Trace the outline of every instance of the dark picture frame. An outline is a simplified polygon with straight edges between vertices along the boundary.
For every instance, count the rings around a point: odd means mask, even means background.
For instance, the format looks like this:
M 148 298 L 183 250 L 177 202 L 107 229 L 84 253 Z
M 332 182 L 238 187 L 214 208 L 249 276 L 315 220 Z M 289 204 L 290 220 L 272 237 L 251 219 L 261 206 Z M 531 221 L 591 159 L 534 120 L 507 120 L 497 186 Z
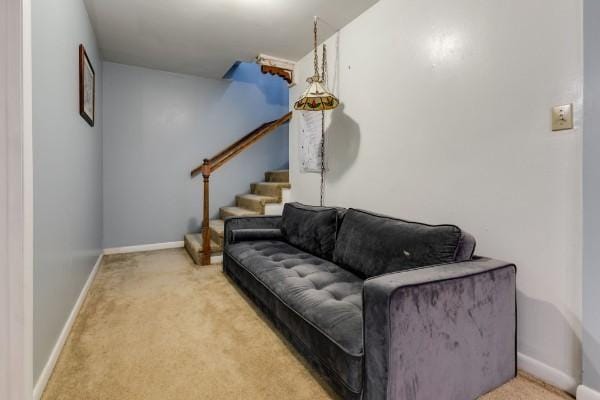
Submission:
M 93 127 L 95 122 L 95 72 L 83 44 L 79 44 L 79 111 L 81 116 L 89 125 Z

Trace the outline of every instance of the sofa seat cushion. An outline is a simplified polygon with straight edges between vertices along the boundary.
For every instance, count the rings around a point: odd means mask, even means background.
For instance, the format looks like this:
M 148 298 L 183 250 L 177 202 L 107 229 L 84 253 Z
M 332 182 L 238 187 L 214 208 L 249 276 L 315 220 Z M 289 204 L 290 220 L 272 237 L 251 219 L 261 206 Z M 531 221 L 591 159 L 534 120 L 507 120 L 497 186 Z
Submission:
M 229 245 L 225 255 L 232 258 L 238 266 L 246 270 L 278 299 L 294 313 L 287 314 L 278 311 L 277 316 L 320 361 L 348 387 L 353 391 L 360 391 L 362 382 L 363 330 L 362 299 L 363 280 L 351 273 L 330 262 L 307 253 L 285 242 L 279 241 L 249 241 Z M 263 303 L 270 304 L 269 296 L 264 296 Z M 251 288 L 254 282 L 246 282 L 247 288 Z

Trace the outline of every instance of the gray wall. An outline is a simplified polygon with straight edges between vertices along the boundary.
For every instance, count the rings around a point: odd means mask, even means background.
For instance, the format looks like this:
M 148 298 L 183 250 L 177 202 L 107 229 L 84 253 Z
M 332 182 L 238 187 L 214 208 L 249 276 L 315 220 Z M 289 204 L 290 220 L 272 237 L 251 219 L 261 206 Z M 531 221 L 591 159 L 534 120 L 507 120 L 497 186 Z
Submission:
M 278 118 L 288 111 L 286 86 L 279 84 L 270 85 L 263 78 L 259 84 L 247 82 L 214 80 L 104 62 L 104 119 L 103 123 L 104 143 L 104 248 L 183 240 L 183 233 L 199 230 L 202 212 L 202 178 L 190 179 L 189 172 L 205 158 L 211 156 L 266 121 Z M 211 214 L 216 215 L 218 207 L 232 204 L 235 194 L 248 192 L 250 182 L 262 180 L 265 170 L 286 166 L 288 159 L 287 127 L 283 127 L 239 156 L 216 172 L 211 179 Z M 285 90 L 285 96 L 274 95 L 273 90 Z
M 583 199 L 584 203 L 583 218 L 584 223 L 583 316 L 583 380 L 585 385 L 594 389 L 600 391 L 600 213 L 598 209 L 600 202 L 600 40 L 600 27 L 597 23 L 600 19 L 600 2 L 596 0 L 584 0 L 584 121 L 583 166 Z
M 89 274 L 101 252 L 102 238 L 102 158 L 101 112 L 102 66 L 92 29 L 82 0 L 33 0 L 32 6 L 33 98 L 34 198 L 34 381 L 38 378 Z M 78 46 L 84 44 L 96 72 L 97 104 L 96 126 L 92 129 L 78 114 Z

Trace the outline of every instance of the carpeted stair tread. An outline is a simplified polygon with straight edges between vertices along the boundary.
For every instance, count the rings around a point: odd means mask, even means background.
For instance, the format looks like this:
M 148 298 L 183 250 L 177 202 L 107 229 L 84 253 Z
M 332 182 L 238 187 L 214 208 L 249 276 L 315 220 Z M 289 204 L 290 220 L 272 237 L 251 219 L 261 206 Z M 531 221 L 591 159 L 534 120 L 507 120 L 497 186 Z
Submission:
M 209 228 L 211 243 L 211 252 L 220 252 L 224 244 L 224 219 L 231 217 L 237 217 L 265 215 L 265 209 L 267 204 L 281 204 L 283 200 L 284 194 L 283 190 L 292 188 L 289 179 L 289 170 L 273 170 L 265 172 L 265 182 L 259 182 L 251 183 L 250 188 L 251 193 L 237 195 L 235 199 L 235 206 L 226 206 L 219 209 L 219 219 L 214 219 L 209 221 Z M 185 246 L 196 263 L 200 261 L 202 244 L 201 237 L 195 241 L 192 236 L 185 235 Z M 268 214 L 281 213 L 281 206 L 272 206 L 267 208 Z
M 267 196 L 252 194 L 245 194 L 241 195 L 236 195 L 236 206 L 242 208 L 248 209 L 256 212 L 260 214 L 264 214 L 265 204 L 272 203 L 278 203 L 279 201 L 278 197 Z
M 220 210 L 220 215 L 221 219 L 224 219 L 228 217 L 243 216 L 251 216 L 262 215 L 258 212 L 247 209 L 238 207 L 227 206 L 229 207 L 221 207 Z
M 289 182 L 289 170 L 272 170 L 274 171 L 269 171 L 265 172 L 265 181 L 268 182 Z
M 290 188 L 291 186 L 292 185 L 288 182 L 256 182 L 251 185 L 257 185 L 271 187 L 277 187 Z
M 281 202 L 282 198 L 282 190 L 291 188 L 291 184 L 288 182 L 257 182 L 251 184 L 251 193 L 259 195 L 275 197 L 278 199 L 278 202 Z

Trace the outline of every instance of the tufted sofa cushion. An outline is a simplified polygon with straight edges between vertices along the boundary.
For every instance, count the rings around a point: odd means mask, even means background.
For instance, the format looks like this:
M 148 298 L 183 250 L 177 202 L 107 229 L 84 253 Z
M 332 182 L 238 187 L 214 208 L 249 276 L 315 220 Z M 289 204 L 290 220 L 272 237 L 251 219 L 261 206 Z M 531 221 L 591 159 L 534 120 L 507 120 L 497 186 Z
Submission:
M 270 309 L 274 309 L 277 316 L 311 353 L 318 355 L 320 361 L 331 374 L 353 392 L 360 392 L 362 385 L 363 332 L 362 299 L 363 280 L 351 273 L 330 262 L 312 255 L 282 241 L 250 241 L 229 245 L 224 256 L 235 260 L 235 271 L 227 271 L 232 273 Z M 288 310 L 279 310 L 270 302 L 273 294 Z M 255 287 L 256 281 L 260 282 L 263 288 Z M 270 296 L 263 290 L 266 288 L 272 295 Z M 245 276 L 243 272 L 247 272 L 251 276 Z

